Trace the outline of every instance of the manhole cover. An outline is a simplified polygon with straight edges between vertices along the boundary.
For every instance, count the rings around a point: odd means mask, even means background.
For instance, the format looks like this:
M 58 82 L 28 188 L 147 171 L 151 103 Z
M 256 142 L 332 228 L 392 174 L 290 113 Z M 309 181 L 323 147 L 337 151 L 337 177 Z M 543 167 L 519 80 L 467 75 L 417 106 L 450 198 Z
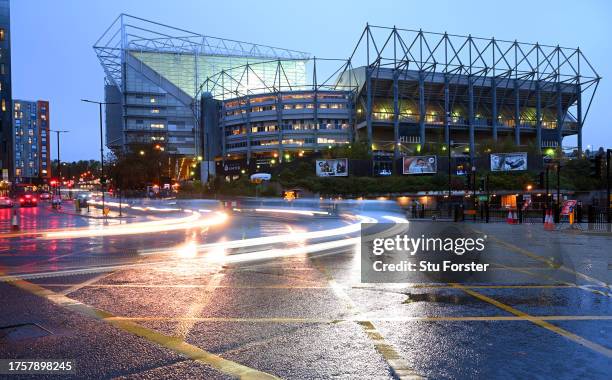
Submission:
M 27 323 L 23 324 L 19 324 L 0 327 L 0 341 L 5 342 L 11 342 L 34 338 L 39 338 L 45 336 L 52 335 L 52 332 L 39 325 L 35 323 Z

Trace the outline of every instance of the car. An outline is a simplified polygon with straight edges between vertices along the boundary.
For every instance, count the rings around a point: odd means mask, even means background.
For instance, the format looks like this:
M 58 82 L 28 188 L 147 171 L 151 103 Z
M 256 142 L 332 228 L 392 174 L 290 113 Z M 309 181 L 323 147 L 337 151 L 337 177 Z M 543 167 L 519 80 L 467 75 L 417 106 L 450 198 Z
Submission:
M 42 192 L 41 194 L 40 192 L 39 199 L 41 200 L 45 200 L 47 201 L 51 199 L 51 194 L 48 192 Z
M 36 207 L 38 202 L 38 201 L 35 195 L 31 194 L 23 194 L 19 199 L 20 208 L 21 207 Z
M 10 198 L 5 196 L 1 196 L 0 199 L 0 208 L 9 208 L 13 207 L 13 202 Z

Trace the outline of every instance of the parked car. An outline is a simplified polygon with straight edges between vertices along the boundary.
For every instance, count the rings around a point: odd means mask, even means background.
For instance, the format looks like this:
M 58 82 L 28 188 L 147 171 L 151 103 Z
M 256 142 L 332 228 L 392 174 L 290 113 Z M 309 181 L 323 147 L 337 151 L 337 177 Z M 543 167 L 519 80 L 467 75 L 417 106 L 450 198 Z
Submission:
M 1 196 L 0 199 L 0 208 L 9 208 L 13 207 L 13 202 L 10 198 L 5 196 Z
M 37 201 L 38 201 L 35 195 L 31 194 L 23 194 L 19 199 L 20 208 L 21 207 L 36 207 L 37 205 Z
M 51 194 L 48 192 L 42 192 L 41 194 L 40 192 L 39 198 L 40 200 L 44 200 L 47 201 L 51 199 Z

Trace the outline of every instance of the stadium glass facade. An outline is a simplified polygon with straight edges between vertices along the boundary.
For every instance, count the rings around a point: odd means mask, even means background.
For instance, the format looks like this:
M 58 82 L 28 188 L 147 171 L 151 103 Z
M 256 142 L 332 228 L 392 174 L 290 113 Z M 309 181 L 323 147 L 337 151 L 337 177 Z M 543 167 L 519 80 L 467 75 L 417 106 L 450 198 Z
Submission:
M 287 67 L 287 75 L 291 83 L 303 81 L 305 73 L 304 60 L 308 57 L 306 53 L 236 41 L 220 39 L 186 31 L 133 16 L 120 15 L 93 47 L 106 73 L 105 100 L 110 104 L 106 106 L 106 145 L 117 152 L 132 149 L 149 143 L 168 152 L 174 162 L 173 178 L 187 178 L 191 164 L 203 155 L 202 148 L 203 143 L 199 123 L 200 114 L 199 99 L 202 83 L 214 73 L 252 62 L 262 62 L 257 73 L 263 81 L 272 80 L 276 65 L 263 63 L 275 59 L 282 59 Z M 245 89 L 254 84 L 245 84 Z

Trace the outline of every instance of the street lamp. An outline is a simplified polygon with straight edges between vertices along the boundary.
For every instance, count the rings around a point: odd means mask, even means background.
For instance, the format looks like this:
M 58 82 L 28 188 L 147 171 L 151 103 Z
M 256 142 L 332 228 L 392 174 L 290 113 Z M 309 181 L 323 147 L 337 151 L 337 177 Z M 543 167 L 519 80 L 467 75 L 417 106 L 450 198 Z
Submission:
M 101 182 L 104 180 L 105 183 L 104 172 L 104 167 L 103 144 L 103 135 L 102 112 L 102 105 L 107 105 L 120 104 L 116 102 L 102 102 L 89 100 L 85 99 L 81 99 L 81 101 L 94 104 L 98 104 L 99 108 L 99 120 L 100 142 L 100 147 L 101 169 Z M 102 193 L 102 207 L 103 215 L 106 216 L 104 212 L 105 208 L 104 186 L 101 187 Z
M 58 176 L 58 184 L 56 187 L 58 195 L 61 201 L 61 171 L 60 150 L 60 133 L 67 133 L 70 131 L 64 130 L 50 130 L 50 132 L 55 132 L 57 137 L 57 154 Z

